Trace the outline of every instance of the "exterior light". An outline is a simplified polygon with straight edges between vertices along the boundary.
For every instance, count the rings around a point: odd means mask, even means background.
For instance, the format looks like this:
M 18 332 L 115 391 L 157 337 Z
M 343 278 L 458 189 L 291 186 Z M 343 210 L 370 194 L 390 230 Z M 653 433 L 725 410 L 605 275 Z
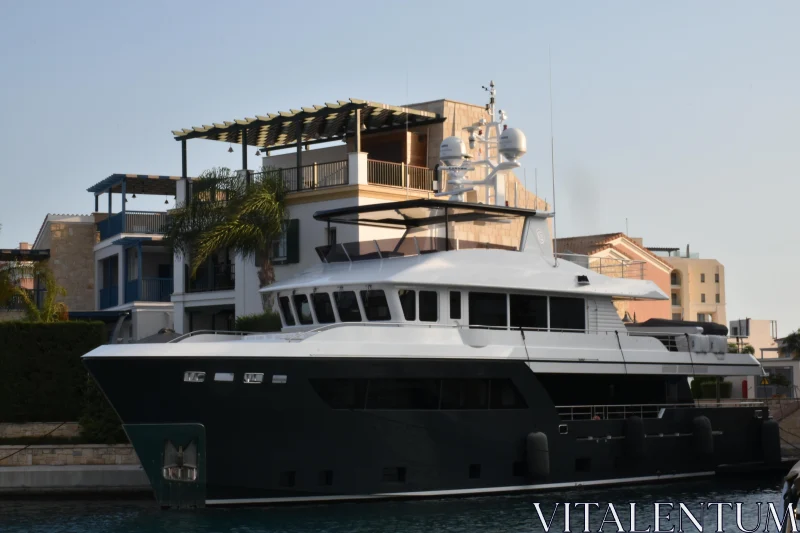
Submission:
M 133 199 L 137 198 L 136 197 L 135 191 L 132 196 Z
M 255 151 L 255 156 L 260 156 L 261 154 L 260 150 L 258 148 L 256 152 Z
M 232 147 L 232 146 L 229 145 L 228 153 L 229 151 L 229 153 L 233 153 L 234 151 Z
M 166 195 L 165 194 L 165 199 L 164 204 L 166 205 L 168 204 L 168 200 Z

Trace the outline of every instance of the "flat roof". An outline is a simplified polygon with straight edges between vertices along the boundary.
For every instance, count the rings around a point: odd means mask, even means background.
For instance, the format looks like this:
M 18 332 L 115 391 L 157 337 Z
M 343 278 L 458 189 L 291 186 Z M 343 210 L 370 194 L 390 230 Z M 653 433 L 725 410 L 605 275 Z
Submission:
M 246 131 L 245 144 L 269 149 L 288 148 L 297 145 L 298 139 L 303 145 L 340 139 L 356 132 L 356 110 L 361 110 L 361 133 L 366 134 L 394 129 L 438 123 L 445 120 L 436 113 L 351 98 L 351 99 L 296 109 L 230 121 L 172 131 L 175 139 L 180 141 L 197 138 L 240 144 Z
M 180 176 L 158 175 L 126 174 L 112 174 L 89 188 L 86 191 L 95 193 L 96 195 L 109 192 L 122 193 L 122 183 L 125 182 L 126 189 L 126 193 L 133 194 L 170 195 L 175 196 L 177 189 L 177 182 L 182 179 Z
M 47 259 L 50 257 L 50 249 L 0 249 L 0 261 L 39 261 Z
M 314 219 L 325 222 L 334 223 L 400 228 L 422 227 L 449 222 L 491 221 L 508 220 L 519 217 L 549 217 L 550 213 L 538 213 L 534 210 L 436 199 L 416 199 L 405 201 L 356 206 L 314 212 Z

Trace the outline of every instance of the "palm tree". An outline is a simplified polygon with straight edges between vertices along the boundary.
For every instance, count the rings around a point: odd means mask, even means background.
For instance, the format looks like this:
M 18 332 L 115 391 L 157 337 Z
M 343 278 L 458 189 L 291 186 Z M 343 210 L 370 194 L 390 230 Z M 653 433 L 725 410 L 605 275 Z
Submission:
M 217 251 L 226 249 L 247 257 L 255 257 L 259 268 L 258 274 L 260 288 L 275 281 L 272 261 L 272 244 L 283 232 L 286 213 L 285 204 L 285 192 L 280 172 L 274 169 L 262 169 L 248 186 L 243 178 L 235 175 L 228 168 L 215 168 L 205 172 L 193 183 L 191 200 L 180 205 L 172 211 L 164 228 L 165 241 L 176 253 L 189 256 L 191 276 Z
M 800 358 L 800 329 L 791 333 L 785 337 L 779 347 L 779 351 L 782 356 L 789 357 Z
M 67 295 L 66 289 L 57 284 L 55 277 L 47 265 L 43 263 L 36 263 L 32 266 L 19 266 L 19 272 L 28 275 L 38 282 L 40 289 L 32 291 L 14 285 L 14 294 L 18 297 L 24 308 L 26 320 L 33 322 L 41 322 L 50 323 L 68 320 L 68 310 L 66 304 L 58 301 L 58 297 L 63 297 Z M 34 293 L 43 292 L 42 302 L 37 302 Z

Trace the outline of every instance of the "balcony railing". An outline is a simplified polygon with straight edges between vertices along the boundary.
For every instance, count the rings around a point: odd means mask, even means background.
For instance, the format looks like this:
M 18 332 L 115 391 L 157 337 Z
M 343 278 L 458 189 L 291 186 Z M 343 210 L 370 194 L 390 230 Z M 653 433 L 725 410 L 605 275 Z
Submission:
M 160 234 L 167 220 L 167 213 L 159 212 L 131 211 L 127 211 L 124 213 L 119 213 L 113 214 L 106 219 L 97 223 L 97 227 L 100 234 L 100 239 L 103 240 L 122 233 Z
M 557 257 L 572 262 L 589 269 L 597 273 L 616 278 L 637 279 L 644 279 L 644 261 L 636 261 L 612 258 L 600 257 L 568 253 L 556 253 Z
M 23 298 L 17 294 L 13 294 L 0 308 L 11 311 L 24 311 L 26 308 Z M 44 298 L 46 291 L 43 289 L 24 289 L 31 302 L 40 307 Z
M 423 190 L 433 190 L 434 171 L 428 168 L 409 165 L 402 163 L 396 163 L 372 160 L 368 160 L 368 183 Z
M 99 292 L 100 300 L 100 309 L 104 309 L 116 306 L 118 305 L 118 286 L 111 286 L 109 287 L 101 288 Z
M 194 278 L 190 278 L 190 274 L 188 266 L 186 268 L 186 273 L 185 277 L 186 281 L 185 292 L 201 292 L 231 290 L 235 288 L 235 272 L 234 265 L 230 264 L 217 264 L 215 265 L 206 265 L 202 266 L 198 269 Z
M 139 279 L 127 280 L 125 290 L 125 302 L 141 301 L 148 302 L 169 302 L 173 291 L 173 278 L 146 277 L 141 279 L 141 294 L 139 290 Z

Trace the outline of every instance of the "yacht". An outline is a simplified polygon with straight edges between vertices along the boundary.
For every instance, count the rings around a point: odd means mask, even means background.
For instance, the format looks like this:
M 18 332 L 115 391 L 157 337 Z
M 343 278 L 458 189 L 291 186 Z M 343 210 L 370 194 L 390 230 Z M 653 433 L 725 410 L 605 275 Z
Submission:
M 442 142 L 444 170 L 451 176 L 449 191 L 435 198 L 317 211 L 313 218 L 327 225 L 351 224 L 390 229 L 396 237 L 319 247 L 319 264 L 294 278 L 262 288 L 263 297 L 281 314 L 283 330 L 274 334 L 195 332 L 162 344 L 104 345 L 82 358 L 118 414 L 162 506 L 192 506 L 457 496 L 561 489 L 589 485 L 635 483 L 713 475 L 719 465 L 780 461 L 778 429 L 765 406 L 755 402 L 695 402 L 688 381 L 696 376 L 762 376 L 761 365 L 749 354 L 727 353 L 727 339 L 717 325 L 663 321 L 655 325 L 624 325 L 615 307 L 615 300 L 664 300 L 669 297 L 650 280 L 609 277 L 554 254 L 550 228 L 551 213 L 507 206 L 488 195 L 486 204 L 464 201 L 472 186 L 464 176 L 478 165 L 464 161 L 462 141 L 454 137 Z M 503 157 L 481 182 L 491 185 L 497 171 L 515 164 L 521 151 L 518 131 L 498 129 L 496 139 Z M 507 131 L 512 147 L 501 145 Z

